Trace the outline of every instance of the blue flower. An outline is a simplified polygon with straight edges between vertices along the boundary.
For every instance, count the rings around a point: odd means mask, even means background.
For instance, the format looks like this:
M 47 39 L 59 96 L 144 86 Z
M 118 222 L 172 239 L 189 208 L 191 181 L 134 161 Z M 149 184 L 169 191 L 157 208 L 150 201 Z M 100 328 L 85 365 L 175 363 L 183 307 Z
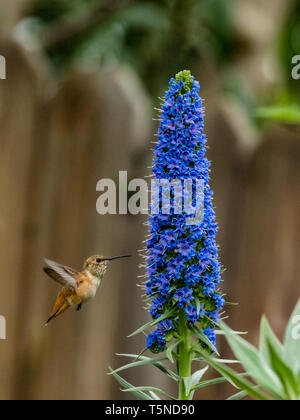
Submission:
M 177 330 L 179 317 L 185 314 L 188 329 L 194 324 L 203 331 L 215 346 L 214 328 L 225 302 L 218 289 L 221 278 L 221 270 L 215 238 L 218 230 L 212 201 L 213 193 L 210 187 L 210 164 L 206 157 L 206 137 L 204 133 L 204 122 L 202 100 L 199 95 L 199 85 L 188 71 L 183 71 L 171 80 L 162 109 L 158 134 L 158 143 L 154 151 L 153 174 L 155 180 L 180 181 L 184 185 L 185 180 L 192 180 L 192 199 L 187 206 L 183 206 L 181 214 L 174 214 L 175 190 L 171 190 L 170 198 L 171 214 L 164 214 L 161 204 L 162 194 L 151 205 L 158 205 L 159 214 L 150 214 L 149 219 L 149 229 L 150 235 L 147 241 L 147 269 L 149 278 L 145 286 L 147 297 L 152 301 L 148 308 L 153 319 L 157 319 L 167 311 L 171 313 L 170 317 L 158 323 L 157 330 L 149 334 L 146 347 L 155 352 L 165 349 L 167 341 L 165 334 Z M 199 198 L 196 194 L 196 181 L 202 183 L 203 213 L 201 224 L 189 224 L 191 208 Z
M 187 320 L 188 320 L 190 324 L 194 324 L 198 321 L 199 317 L 203 317 L 205 314 L 204 308 L 202 304 L 201 306 L 199 312 L 197 307 L 192 305 L 188 305 L 185 309 L 185 311 L 187 315 Z
M 150 313 L 153 318 L 157 318 L 163 311 L 165 302 L 166 302 L 166 298 L 162 296 L 157 296 L 153 301 L 152 305 L 150 309 Z
M 205 315 L 215 322 L 215 323 L 219 322 L 220 318 L 220 316 L 218 312 L 219 311 L 214 311 L 210 312 L 205 312 Z
M 147 340 L 146 347 L 149 349 L 156 349 L 156 352 L 165 348 L 165 344 L 166 344 L 165 340 L 165 336 L 164 332 L 157 330 L 154 332 L 149 334 L 147 338 Z
M 216 334 L 214 329 L 209 327 L 210 328 L 205 329 L 203 332 L 210 341 L 214 346 L 215 348 L 216 346 Z
M 165 321 L 161 321 L 158 325 L 158 331 L 160 331 L 164 332 L 172 330 L 174 325 L 173 326 L 173 322 L 170 320 L 166 319 Z
M 216 308 L 217 310 L 221 310 L 224 306 L 225 305 L 225 301 L 223 297 L 217 294 L 216 295 L 215 293 L 214 298 L 216 304 Z
M 192 299 L 192 289 L 188 287 L 183 288 L 179 289 L 175 292 L 174 298 L 178 303 L 179 308 L 182 308 L 186 306 L 186 304 L 189 304 Z

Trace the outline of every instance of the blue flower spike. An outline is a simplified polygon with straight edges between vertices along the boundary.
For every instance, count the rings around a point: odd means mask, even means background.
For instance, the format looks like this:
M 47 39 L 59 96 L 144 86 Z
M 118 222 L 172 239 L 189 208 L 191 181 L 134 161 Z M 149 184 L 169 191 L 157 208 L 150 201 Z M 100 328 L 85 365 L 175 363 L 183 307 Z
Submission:
M 178 400 L 192 400 L 196 388 L 208 385 L 209 381 L 201 382 L 207 368 L 199 367 L 200 362 L 216 359 L 210 355 L 217 352 L 216 343 L 216 331 L 225 303 L 223 296 L 219 289 L 221 278 L 221 269 L 216 241 L 218 228 L 213 207 L 213 193 L 210 187 L 210 164 L 206 157 L 206 138 L 204 132 L 204 122 L 202 100 L 199 95 L 200 86 L 189 71 L 181 71 L 171 81 L 162 106 L 158 134 L 158 141 L 154 151 L 153 174 L 151 189 L 151 210 L 148 220 L 149 234 L 146 240 L 145 273 L 145 300 L 152 320 L 136 330 L 130 337 L 150 329 L 146 342 L 146 348 L 154 354 L 165 351 L 165 358 L 149 357 L 139 360 L 145 349 L 138 355 L 124 355 L 136 358 L 133 362 L 111 372 L 123 387 L 141 399 L 159 399 L 158 395 L 172 399 L 176 399 L 157 387 L 134 387 L 118 375 L 119 370 L 128 369 L 144 363 L 155 366 L 178 383 Z M 176 373 L 170 367 L 169 362 L 176 365 Z M 192 369 L 197 364 L 198 370 Z
M 148 334 L 146 347 L 154 353 L 164 351 L 173 338 L 180 339 L 186 332 L 190 333 L 195 325 L 204 333 L 214 346 L 216 345 L 215 327 L 225 303 L 219 288 L 221 277 L 221 269 L 218 256 L 218 249 L 215 238 L 218 230 L 212 201 L 213 193 L 210 187 L 210 164 L 206 157 L 206 137 L 204 133 L 204 122 L 202 100 L 199 95 L 200 86 L 189 71 L 182 71 L 171 80 L 162 108 L 158 133 L 158 142 L 154 150 L 153 173 L 154 180 L 180 181 L 183 185 L 189 179 L 193 184 L 193 204 L 197 198 L 195 184 L 199 180 L 202 186 L 203 211 L 201 223 L 189 223 L 190 215 L 183 203 L 181 215 L 174 211 L 174 191 L 170 193 L 171 210 L 169 214 L 163 214 L 161 207 L 158 214 L 151 212 L 149 219 L 150 234 L 147 243 L 147 264 L 148 280 L 145 286 L 150 315 L 155 321 L 167 312 L 173 314 L 156 324 L 156 329 Z

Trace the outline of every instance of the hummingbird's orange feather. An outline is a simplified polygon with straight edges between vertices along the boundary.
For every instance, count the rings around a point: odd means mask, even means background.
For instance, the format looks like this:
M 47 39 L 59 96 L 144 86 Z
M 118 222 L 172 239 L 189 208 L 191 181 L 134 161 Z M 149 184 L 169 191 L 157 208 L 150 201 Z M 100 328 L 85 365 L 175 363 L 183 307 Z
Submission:
M 71 287 L 65 287 L 59 293 L 55 303 L 54 307 L 50 316 L 46 324 L 46 326 L 49 322 L 63 313 L 72 305 L 78 305 L 82 302 L 81 301 L 80 297 L 77 295 L 75 290 Z

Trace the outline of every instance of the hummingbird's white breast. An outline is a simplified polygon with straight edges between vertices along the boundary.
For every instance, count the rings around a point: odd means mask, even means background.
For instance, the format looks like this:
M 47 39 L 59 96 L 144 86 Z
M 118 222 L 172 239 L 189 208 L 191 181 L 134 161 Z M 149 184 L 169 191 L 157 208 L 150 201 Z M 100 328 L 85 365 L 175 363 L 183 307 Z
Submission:
M 107 263 L 106 261 L 101 264 L 93 265 L 84 270 L 85 280 L 81 281 L 77 289 L 77 294 L 82 300 L 83 303 L 90 299 L 94 298 L 101 283 L 101 279 L 102 279 L 107 267 Z
M 81 298 L 82 302 L 83 303 L 95 297 L 98 289 L 101 283 L 101 279 L 98 277 L 89 272 L 90 273 L 86 273 L 87 279 L 80 284 L 79 285 L 77 289 L 77 295 Z
M 101 283 L 101 279 L 98 277 L 90 273 L 89 272 L 88 276 L 91 282 L 90 284 L 89 291 L 87 294 L 86 299 L 87 300 L 95 297 L 98 289 Z
M 90 273 L 89 272 L 89 277 L 92 282 L 94 287 L 95 287 L 96 290 L 96 292 L 99 287 L 101 283 L 101 278 L 98 277 Z

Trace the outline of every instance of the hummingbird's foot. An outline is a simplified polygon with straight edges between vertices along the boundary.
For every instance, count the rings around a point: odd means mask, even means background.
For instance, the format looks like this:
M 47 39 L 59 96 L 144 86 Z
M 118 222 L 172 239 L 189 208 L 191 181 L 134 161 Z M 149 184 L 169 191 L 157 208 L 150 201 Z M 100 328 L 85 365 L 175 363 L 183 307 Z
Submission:
M 77 307 L 77 311 L 80 311 L 82 307 L 82 306 L 81 302 Z

